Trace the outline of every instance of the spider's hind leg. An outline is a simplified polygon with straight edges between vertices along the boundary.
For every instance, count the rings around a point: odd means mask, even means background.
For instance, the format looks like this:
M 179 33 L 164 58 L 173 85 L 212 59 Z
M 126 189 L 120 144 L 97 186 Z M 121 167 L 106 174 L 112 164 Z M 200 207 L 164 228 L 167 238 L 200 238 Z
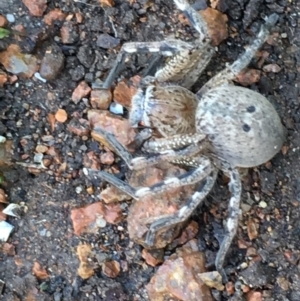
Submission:
M 211 190 L 216 180 L 217 175 L 217 171 L 215 170 L 209 175 L 203 179 L 196 192 L 190 197 L 185 205 L 174 214 L 161 218 L 155 221 L 151 224 L 148 232 L 147 233 L 145 242 L 150 246 L 153 246 L 155 242 L 155 238 L 157 234 L 163 229 L 171 227 L 183 222 L 189 218 L 194 211 L 201 203 L 207 195 Z
M 212 78 L 198 91 L 196 95 L 200 97 L 204 94 L 209 90 L 216 87 L 223 85 L 230 84 L 235 77 L 245 68 L 247 67 L 256 53 L 263 44 L 269 37 L 271 28 L 275 25 L 278 20 L 278 14 L 272 14 L 266 19 L 265 24 L 263 24 L 256 38 L 246 50 L 238 59 L 228 66 L 223 70 L 217 74 Z
M 229 203 L 228 218 L 226 224 L 226 233 L 221 244 L 215 261 L 215 265 L 217 270 L 222 276 L 224 283 L 227 282 L 227 277 L 223 267 L 225 259 L 233 239 L 235 237 L 238 227 L 238 223 L 241 211 L 240 208 L 240 204 L 241 192 L 242 188 L 240 176 L 237 169 L 230 170 L 230 169 L 226 171 L 230 177 L 229 189 L 231 193 L 231 197 Z

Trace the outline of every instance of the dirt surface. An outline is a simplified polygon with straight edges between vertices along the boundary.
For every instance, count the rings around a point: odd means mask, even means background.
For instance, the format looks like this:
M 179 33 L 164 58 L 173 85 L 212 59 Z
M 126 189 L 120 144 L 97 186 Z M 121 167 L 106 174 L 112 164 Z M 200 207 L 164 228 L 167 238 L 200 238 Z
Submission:
M 60 47 L 65 57 L 64 67 L 57 78 L 46 83 L 35 79 L 19 79 L 17 83 L 0 88 L 2 133 L 13 141 L 14 149 L 13 160 L 24 162 L 21 155 L 28 154 L 27 162 L 32 162 L 36 145 L 42 143 L 58 149 L 61 164 L 66 163 L 66 168 L 57 173 L 57 166 L 34 174 L 23 168 L 15 166 L 4 172 L 5 181 L 2 185 L 8 195 L 9 202 L 25 205 L 26 209 L 19 218 L 8 218 L 15 229 L 8 242 L 15 246 L 15 256 L 0 253 L 0 278 L 6 283 L 1 300 L 148 300 L 145 287 L 155 272 L 155 268 L 148 266 L 142 258 L 142 248 L 129 240 L 126 220 L 116 225 L 108 224 L 94 234 L 75 235 L 70 216 L 71 209 L 94 203 L 103 188 L 102 184 L 95 187 L 94 195 L 87 194 L 86 188 L 92 185 L 82 172 L 84 155 L 92 150 L 100 154 L 104 152 L 92 138 L 86 140 L 69 132 L 67 128 L 70 118 L 65 123 L 58 123 L 52 132 L 47 117 L 62 107 L 69 116 L 79 116 L 85 118 L 89 104 L 83 100 L 76 104 L 70 98 L 80 80 L 85 79 L 90 85 L 99 78 L 103 80 L 115 60 L 119 45 L 129 41 L 152 41 L 174 36 L 188 41 L 194 39 L 196 34 L 190 27 L 180 24 L 172 1 L 115 1 L 115 7 L 101 8 L 97 2 L 49 1 L 46 12 L 59 8 L 67 14 L 81 13 L 83 19 L 82 23 L 71 22 L 72 31 L 78 33 L 70 44 L 63 44 L 60 40 L 59 22 L 49 29 L 47 38 L 35 44 L 33 40 L 34 33 L 45 27 L 41 17 L 31 17 L 26 7 L 18 0 L 0 1 L 0 11 L 3 15 L 14 14 L 16 24 L 23 24 L 30 38 L 21 38 L 19 42 L 24 52 L 34 43 L 31 53 L 42 59 L 48 46 Z M 232 245 L 225 268 L 230 274 L 229 280 L 234 283 L 239 279 L 261 293 L 265 300 L 300 301 L 300 211 L 300 162 L 299 158 L 300 136 L 299 85 L 300 59 L 300 29 L 299 25 L 300 3 L 295 0 L 242 0 L 226 1 L 221 0 L 218 7 L 229 17 L 229 38 L 219 46 L 216 55 L 193 89 L 200 87 L 209 78 L 224 67 L 226 62 L 232 62 L 257 33 L 264 17 L 276 11 L 281 18 L 273 30 L 277 36 L 271 45 L 267 44 L 262 48 L 271 54 L 263 64 L 278 64 L 282 69 L 277 73 L 263 72 L 259 82 L 249 88 L 262 92 L 274 105 L 288 131 L 286 146 L 271 162 L 248 172 L 243 182 L 242 208 L 243 214 L 237 236 Z M 198 209 L 192 218 L 200 224 L 197 237 L 199 246 L 205 253 L 208 266 L 212 266 L 223 232 L 222 222 L 226 215 L 229 193 L 225 180 L 221 175 L 217 184 L 202 208 Z M 109 258 L 120 263 L 122 272 L 115 278 L 106 277 L 100 267 L 90 279 L 82 280 L 77 274 L 79 262 L 76 252 L 77 245 L 84 243 L 92 245 L 95 256 L 95 265 Z M 121 75 L 128 78 L 147 67 L 148 55 L 139 55 L 129 60 Z M 37 279 L 31 272 L 35 261 L 45 268 L 50 277 L 45 280 Z M 214 291 L 215 300 L 230 300 L 227 292 Z M 250 257 L 260 256 L 261 260 L 247 269 L 247 263 Z M 125 164 L 119 160 L 117 164 L 122 176 L 126 172 Z M 4 50 L 12 41 L 0 40 L 0 51 Z M 258 233 L 252 241 L 250 227 L 254 223 Z M 122 202 L 121 206 L 124 213 L 128 212 L 129 202 Z M 205 2 L 198 0 L 197 7 L 202 8 L 206 6 Z M 102 33 L 107 33 L 113 39 L 103 39 Z M 54 136 L 48 141 L 44 141 L 47 135 Z M 260 69 L 255 63 L 249 67 Z M 165 257 L 173 252 L 167 251 Z M 252 254 L 248 253 L 251 246 Z

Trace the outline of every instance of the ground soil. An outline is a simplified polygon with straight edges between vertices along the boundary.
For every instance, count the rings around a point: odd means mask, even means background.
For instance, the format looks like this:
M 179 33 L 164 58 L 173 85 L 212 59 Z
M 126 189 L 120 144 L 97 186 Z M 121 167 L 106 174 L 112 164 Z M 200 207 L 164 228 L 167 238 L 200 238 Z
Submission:
M 8 195 L 9 202 L 16 203 L 23 202 L 27 208 L 20 219 L 12 218 L 7 219 L 16 228 L 8 241 L 16 248 L 16 256 L 0 255 L 0 277 L 6 284 L 1 300 L 148 300 L 145 286 L 154 274 L 156 269 L 145 264 L 141 256 L 141 247 L 131 242 L 128 236 L 126 221 L 116 225 L 108 225 L 97 233 L 77 237 L 74 233 L 70 217 L 70 209 L 93 203 L 94 199 L 85 190 L 90 184 L 82 172 L 84 153 L 98 148 L 91 138 L 86 141 L 67 131 L 67 122 L 58 126 L 52 134 L 55 138 L 55 145 L 67 166 L 67 170 L 56 177 L 51 170 L 34 175 L 23 168 L 14 166 L 4 172 L 5 181 L 3 187 Z M 229 18 L 230 37 L 218 47 L 216 55 L 194 88 L 200 87 L 209 77 L 237 58 L 258 31 L 264 16 L 277 11 L 281 19 L 273 30 L 279 34 L 275 43 L 263 46 L 270 54 L 264 64 L 278 64 L 282 70 L 277 73 L 264 73 L 257 84 L 253 84 L 250 88 L 261 92 L 274 104 L 287 130 L 286 154 L 281 152 L 268 164 L 249 171 L 244 181 L 242 200 L 244 211 L 237 237 L 234 241 L 225 267 L 230 275 L 230 280 L 235 283 L 240 277 L 263 293 L 264 300 L 300 300 L 300 266 L 299 262 L 300 248 L 300 162 L 299 158 L 300 136 L 299 86 L 300 58 L 300 30 L 299 25 L 300 3 L 296 0 L 249 0 L 221 1 L 219 7 Z M 67 13 L 80 12 L 85 19 L 78 29 L 86 34 L 85 39 L 68 46 L 57 43 L 63 50 L 66 60 L 65 66 L 58 78 L 45 84 L 36 79 L 18 80 L 18 85 L 7 85 L 0 91 L 1 121 L 7 129 L 4 134 L 14 140 L 14 160 L 21 161 L 21 155 L 27 153 L 33 160 L 34 148 L 49 129 L 47 114 L 56 112 L 58 108 L 64 108 L 70 117 L 73 112 L 84 117 L 87 108 L 84 102 L 74 104 L 71 100 L 71 95 L 80 78 L 74 80 L 79 65 L 83 67 L 85 79 L 91 83 L 97 78 L 104 79 L 116 56 L 116 52 L 98 47 L 96 43 L 98 35 L 104 32 L 114 36 L 113 23 L 121 44 L 130 41 L 151 41 L 163 39 L 172 35 L 190 41 L 197 35 L 188 26 L 184 27 L 179 23 L 171 1 L 150 1 L 138 0 L 131 6 L 128 1 L 115 0 L 115 7 L 101 8 L 97 2 L 54 1 L 49 0 L 47 11 L 58 8 Z M 225 213 L 229 192 L 222 176 L 203 207 L 192 218 L 202 224 L 197 237 L 200 249 L 205 252 L 208 264 L 213 262 L 218 248 L 218 239 L 222 234 L 222 220 L 217 218 L 211 209 L 217 206 L 220 212 Z M 77 274 L 79 261 L 76 255 L 76 246 L 81 243 L 92 244 L 97 255 L 120 261 L 123 268 L 117 279 L 108 278 L 100 270 L 88 280 L 82 280 Z M 31 17 L 23 4 L 17 0 L 0 1 L 1 14 L 14 13 L 17 24 L 22 24 L 29 32 L 44 25 L 39 17 Z M 242 240 L 249 241 L 246 225 L 252 219 L 259 225 L 257 238 L 252 241 L 252 246 L 263 259 L 260 264 L 244 274 L 241 265 L 246 262 L 246 250 L 240 247 Z M 142 71 L 149 59 L 143 54 L 130 60 L 122 72 L 122 76 L 129 77 Z M 78 59 L 79 50 L 83 45 L 96 56 L 99 62 L 88 67 L 82 66 Z M 46 280 L 37 280 L 32 274 L 32 265 L 37 260 L 52 276 Z M 53 34 L 35 48 L 35 55 L 42 57 L 46 46 L 56 43 L 59 32 L 54 29 Z M 224 293 L 215 293 L 216 300 L 226 300 L 230 298 Z M 26 149 L 19 143 L 26 135 L 28 142 Z M 261 200 L 267 203 L 266 209 L 258 207 Z M 29 299 L 30 291 L 39 295 L 34 299 Z M 130 203 L 124 202 L 122 209 L 126 212 Z M 48 101 L 49 92 L 55 95 L 54 100 Z M 0 44 L 2 51 L 6 46 L 3 40 Z M 40 112 L 38 118 L 34 118 L 37 108 Z M 205 6 L 205 2 L 198 1 L 199 6 Z M 251 68 L 259 68 L 254 63 Z

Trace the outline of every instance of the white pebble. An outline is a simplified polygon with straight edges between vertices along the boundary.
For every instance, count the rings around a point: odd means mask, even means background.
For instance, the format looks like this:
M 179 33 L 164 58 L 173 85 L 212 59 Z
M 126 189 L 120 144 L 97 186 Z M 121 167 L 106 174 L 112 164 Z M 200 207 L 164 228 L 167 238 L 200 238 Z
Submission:
M 7 13 L 6 18 L 10 23 L 14 23 L 15 22 L 15 18 L 13 14 L 8 14 Z
M 39 72 L 36 72 L 34 75 L 36 78 L 45 83 L 48 81 L 42 77 Z
M 75 188 L 76 193 L 79 194 L 81 193 L 83 189 L 81 188 L 83 187 L 79 186 Z
M 124 110 L 123 106 L 117 103 L 113 102 L 112 102 L 110 106 L 110 112 L 114 114 L 122 115 L 123 114 Z
M 260 201 L 259 203 L 259 207 L 262 208 L 266 208 L 267 207 L 267 203 L 264 201 Z

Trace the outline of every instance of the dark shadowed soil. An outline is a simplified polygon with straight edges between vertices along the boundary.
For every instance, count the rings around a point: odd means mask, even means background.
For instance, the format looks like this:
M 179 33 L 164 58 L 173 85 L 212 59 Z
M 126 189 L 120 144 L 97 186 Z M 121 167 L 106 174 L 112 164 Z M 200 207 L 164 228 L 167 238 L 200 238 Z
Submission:
M 138 0 L 131 5 L 126 1 L 117 0 L 114 7 L 101 8 L 96 1 L 86 4 L 72 0 L 64 1 L 49 0 L 47 12 L 57 7 L 69 14 L 80 12 L 84 21 L 76 26 L 79 34 L 86 34 L 85 38 L 64 46 L 59 40 L 59 23 L 52 28 L 47 39 L 36 45 L 33 53 L 42 59 L 46 46 L 56 44 L 62 49 L 66 59 L 64 68 L 56 80 L 44 83 L 34 78 L 25 80 L 19 79 L 17 83 L 0 88 L 1 121 L 7 130 L 2 134 L 13 140 L 14 150 L 13 160 L 20 161 L 23 154 L 27 154 L 32 162 L 36 145 L 48 134 L 54 137 L 53 145 L 59 150 L 61 161 L 67 163 L 67 168 L 58 175 L 51 168 L 35 175 L 20 167 L 15 166 L 4 172 L 5 181 L 2 186 L 5 190 L 11 203 L 24 203 L 26 210 L 19 219 L 10 217 L 7 221 L 16 227 L 8 242 L 15 246 L 16 255 L 12 256 L 0 253 L 0 277 L 6 284 L 0 300 L 148 300 L 145 286 L 156 271 L 145 263 L 141 256 L 141 247 L 129 240 L 126 221 L 116 225 L 108 224 L 97 233 L 77 237 L 74 233 L 70 216 L 70 209 L 93 203 L 95 199 L 85 191 L 91 184 L 82 171 L 84 153 L 98 149 L 98 143 L 90 138 L 86 141 L 66 130 L 69 121 L 59 124 L 52 133 L 46 116 L 60 108 L 64 108 L 70 117 L 73 113 L 86 119 L 87 103 L 82 101 L 75 105 L 71 99 L 72 92 L 82 78 L 91 84 L 98 78 L 104 79 L 116 56 L 117 50 L 100 48 L 96 43 L 99 35 L 105 32 L 121 41 L 112 41 L 120 45 L 129 41 L 151 41 L 163 39 L 169 36 L 192 40 L 196 35 L 190 27 L 183 27 L 179 22 L 172 1 L 152 1 Z M 300 155 L 300 110 L 299 106 L 300 40 L 300 2 L 296 0 L 220 0 L 219 8 L 229 17 L 230 37 L 218 47 L 217 53 L 195 87 L 194 91 L 209 78 L 242 53 L 258 31 L 264 17 L 276 11 L 281 18 L 273 31 L 279 34 L 273 45 L 266 44 L 263 49 L 270 53 L 264 64 L 278 64 L 282 69 L 277 73 L 263 72 L 259 82 L 249 87 L 266 95 L 276 108 L 288 132 L 285 151 L 278 154 L 270 163 L 249 171 L 243 184 L 242 207 L 243 215 L 237 237 L 232 245 L 225 268 L 230 274 L 229 280 L 234 283 L 242 277 L 243 281 L 262 293 L 265 301 L 300 301 Z M 201 224 L 197 237 L 200 249 L 206 253 L 208 265 L 212 264 L 219 246 L 217 238 L 223 237 L 222 219 L 218 219 L 211 208 L 218 207 L 224 219 L 229 193 L 224 178 L 220 176 L 218 183 L 203 206 L 192 218 Z M 113 259 L 121 263 L 121 273 L 114 279 L 106 277 L 99 268 L 98 272 L 88 280 L 82 280 L 77 274 L 79 263 L 76 253 L 76 246 L 81 243 L 87 243 L 93 246 L 96 257 Z M 29 34 L 42 27 L 41 18 L 30 16 L 24 5 L 18 0 L 0 1 L 0 14 L 14 13 L 16 24 L 23 24 Z M 257 238 L 252 241 L 252 246 L 262 260 L 250 269 L 246 268 L 247 261 L 246 250 L 241 247 L 243 241 L 250 242 L 247 229 L 250 220 L 259 225 Z M 148 56 L 142 55 L 129 60 L 121 75 L 128 78 L 140 72 L 147 66 Z M 51 278 L 39 281 L 32 274 L 32 266 L 36 260 L 46 269 Z M 230 300 L 226 293 L 215 293 L 216 300 Z M 126 214 L 131 202 L 124 202 L 122 208 Z M 1 51 L 10 44 L 0 40 Z M 95 195 L 99 194 L 103 186 L 95 188 Z M 122 172 L 126 171 L 124 163 L 119 163 Z M 199 7 L 205 7 L 204 1 L 199 0 Z M 27 141 L 26 145 L 20 141 L 25 137 Z M 255 63 L 250 68 L 260 69 Z M 30 294 L 39 296 L 30 298 Z M 118 36 L 116 37 L 112 23 Z

